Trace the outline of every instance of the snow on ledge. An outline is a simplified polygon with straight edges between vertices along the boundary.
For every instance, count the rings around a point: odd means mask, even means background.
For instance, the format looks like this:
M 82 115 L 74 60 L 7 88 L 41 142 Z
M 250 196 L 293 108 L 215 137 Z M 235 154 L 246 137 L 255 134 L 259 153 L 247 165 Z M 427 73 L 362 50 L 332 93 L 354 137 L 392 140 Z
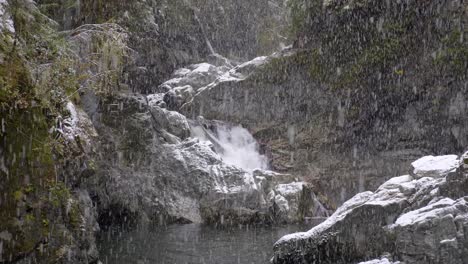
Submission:
M 352 212 L 353 209 L 362 205 L 369 201 L 372 197 L 374 193 L 369 191 L 356 194 L 354 197 L 347 201 L 336 210 L 335 213 L 320 224 L 305 232 L 299 232 L 286 235 L 281 238 L 275 243 L 275 247 L 281 244 L 286 243 L 294 242 L 300 240 L 306 239 L 311 237 L 315 234 L 321 233 L 328 229 L 332 227 L 335 223 L 344 219 L 348 213 Z
M 460 162 L 457 155 L 447 155 L 443 156 L 426 156 L 421 158 L 417 160 L 412 163 L 412 175 L 418 178 L 424 177 L 428 177 L 439 178 L 444 177 L 450 172 L 455 171 L 458 166 Z
M 296 195 L 302 192 L 304 185 L 306 185 L 306 183 L 304 182 L 292 182 L 294 183 L 282 184 L 278 184 L 274 190 L 283 196 L 285 196 Z
M 398 218 L 393 226 L 400 226 L 402 227 L 430 220 L 431 219 L 441 218 L 442 216 L 447 215 L 450 208 L 457 202 L 449 198 L 445 198 L 434 203 L 413 211 L 408 212 L 402 215 Z
M 395 262 L 391 261 L 387 258 L 380 258 L 382 259 L 377 259 L 364 262 L 357 263 L 360 264 L 398 264 L 402 262 Z

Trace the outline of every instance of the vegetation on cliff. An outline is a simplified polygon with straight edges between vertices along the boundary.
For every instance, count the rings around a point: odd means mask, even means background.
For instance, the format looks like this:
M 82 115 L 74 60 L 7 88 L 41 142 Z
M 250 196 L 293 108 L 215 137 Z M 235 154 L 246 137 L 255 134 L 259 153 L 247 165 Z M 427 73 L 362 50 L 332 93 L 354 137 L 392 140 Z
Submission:
M 115 34 L 111 37 L 94 37 L 94 56 L 87 58 L 80 57 L 70 43 L 70 36 L 57 31 L 58 25 L 40 11 L 39 7 L 34 2 L 23 0 L 12 0 L 1 4 L 4 11 L 3 17 L 10 20 L 11 27 L 0 27 L 0 118 L 1 125 L 0 136 L 0 191 L 2 195 L 0 206 L 0 230 L 7 232 L 2 237 L 3 248 L 0 261 L 13 261 L 34 256 L 37 261 L 47 263 L 60 263 L 75 258 L 81 258 L 85 256 L 76 256 L 76 247 L 90 252 L 89 261 L 96 257 L 92 255 L 88 247 L 92 246 L 86 237 L 95 231 L 88 228 L 84 213 L 88 205 L 83 204 L 74 189 L 81 167 L 90 161 L 83 161 L 83 142 L 79 137 L 67 138 L 64 134 L 64 122 L 74 116 L 67 104 L 71 101 L 78 102 L 82 88 L 90 89 L 105 96 L 113 92 L 118 86 L 117 84 L 122 75 L 120 65 L 125 52 L 120 35 Z M 75 31 L 74 36 L 82 34 L 82 31 Z M 92 75 L 94 68 L 98 74 Z

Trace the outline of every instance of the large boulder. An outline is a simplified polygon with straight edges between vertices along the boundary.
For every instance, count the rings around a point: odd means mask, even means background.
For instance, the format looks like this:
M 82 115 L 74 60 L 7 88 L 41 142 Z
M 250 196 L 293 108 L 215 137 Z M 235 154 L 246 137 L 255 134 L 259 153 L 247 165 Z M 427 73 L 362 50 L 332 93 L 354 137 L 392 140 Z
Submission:
M 190 128 L 186 118 L 178 112 L 170 111 L 163 109 L 159 107 L 151 107 L 150 112 L 154 122 L 156 122 L 159 126 L 164 128 L 170 133 L 178 137 L 183 140 L 190 136 Z
M 419 159 L 411 163 L 412 167 L 412 171 L 410 171 L 410 174 L 417 178 L 426 177 L 445 177 L 449 172 L 454 172 L 459 165 L 460 162 L 457 155 L 447 155 L 443 156 L 426 156 Z
M 416 179 L 409 175 L 405 175 L 391 179 L 379 187 L 377 191 L 360 193 L 346 202 L 326 221 L 307 232 L 288 235 L 280 239 L 275 245 L 275 252 L 273 263 L 311 263 L 315 262 L 326 263 L 355 263 L 372 259 L 389 254 L 388 261 L 401 261 L 405 263 L 465 263 L 467 253 L 466 248 L 467 240 L 466 231 L 468 227 L 468 189 L 448 197 L 444 197 L 444 189 L 455 187 L 457 182 L 448 180 L 441 175 Z M 466 181 L 468 174 L 459 161 L 455 173 Z M 443 159 L 442 156 L 434 159 Z
M 437 201 L 431 202 L 426 206 L 416 210 L 408 212 L 399 216 L 393 225 L 389 227 L 390 232 L 396 236 L 395 245 L 396 243 L 395 255 L 400 256 L 401 260 L 407 263 L 446 263 L 465 264 L 468 256 L 468 241 L 466 232 L 468 229 L 468 196 L 454 200 L 447 198 L 439 198 Z
M 292 182 L 290 183 L 278 184 L 268 193 L 268 197 L 276 210 L 276 216 L 286 222 L 297 221 L 309 217 L 328 217 L 327 209 L 323 210 L 323 206 L 312 191 L 309 185 L 304 182 Z

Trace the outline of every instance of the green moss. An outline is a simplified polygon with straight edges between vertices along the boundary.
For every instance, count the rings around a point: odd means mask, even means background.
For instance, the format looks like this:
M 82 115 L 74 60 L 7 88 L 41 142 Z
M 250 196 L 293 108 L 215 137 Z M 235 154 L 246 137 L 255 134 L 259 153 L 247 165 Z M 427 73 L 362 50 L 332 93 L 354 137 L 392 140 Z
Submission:
M 330 73 L 330 69 L 326 66 L 327 64 L 326 59 L 321 53 L 319 49 L 313 49 L 310 55 L 311 56 L 311 60 L 309 68 L 310 77 L 321 82 L 327 82 L 329 79 Z
M 48 228 L 50 223 L 48 219 L 43 219 L 42 221 L 42 225 L 44 228 Z
M 26 220 L 27 224 L 31 224 L 31 223 L 35 222 L 36 219 L 34 215 L 32 214 L 26 214 L 25 218 L 25 222 Z
M 468 46 L 464 40 L 462 35 L 460 31 L 456 30 L 457 31 L 453 31 L 442 40 L 442 44 L 445 45 L 443 49 L 439 51 L 433 61 L 434 64 L 438 67 L 441 72 L 448 72 L 460 77 L 466 76 L 466 74 L 468 71 Z
M 29 194 L 33 192 L 34 192 L 35 188 L 33 185 L 28 185 L 28 186 L 24 188 L 24 192 L 27 194 Z
M 287 2 L 287 3 L 291 16 L 291 23 L 290 30 L 289 34 L 292 36 L 297 36 L 298 33 L 302 31 L 307 17 L 308 11 L 306 7 L 306 2 L 302 0 L 291 0 Z
M 55 177 L 55 169 L 50 136 L 48 132 L 49 125 L 48 120 L 41 108 L 35 107 L 9 112 L 3 111 L 2 115 L 5 129 L 0 132 L 0 148 L 8 151 L 4 161 L 9 173 L 0 172 L 0 192 L 6 194 L 7 199 L 3 200 L 0 209 L 0 230 L 8 230 L 18 237 L 13 244 L 4 245 L 4 252 L 15 254 L 33 251 L 36 244 L 42 237 L 40 218 L 37 217 L 43 209 L 42 199 L 47 196 L 44 186 L 47 181 Z M 22 226 L 17 224 L 23 222 Z
M 55 110 L 55 104 L 62 102 L 64 98 L 64 92 L 70 87 L 76 88 L 77 81 L 73 71 L 69 73 L 70 65 L 62 66 L 69 53 L 64 37 L 57 33 L 52 22 L 35 8 L 21 0 L 12 0 L 8 10 L 12 15 L 16 33 L 12 34 L 7 32 L 0 35 L 0 57 L 5 58 L 0 68 L 0 110 L 15 108 L 25 109 L 31 106 L 33 100 L 35 105 Z M 43 75 L 48 72 L 46 65 L 52 65 L 51 73 L 47 76 Z M 32 71 L 42 64 L 39 74 Z
M 262 66 L 253 78 L 253 82 L 259 81 L 268 83 L 279 84 L 283 83 L 289 79 L 293 74 L 299 71 L 303 73 L 303 69 L 309 68 L 311 64 L 313 59 L 312 52 L 307 50 L 308 51 L 299 51 L 291 55 L 287 56 L 275 57 L 271 58 L 269 62 Z
M 78 229 L 82 223 L 82 221 L 80 209 L 77 203 L 73 203 L 71 206 L 69 214 L 69 222 L 71 227 L 75 229 Z
M 332 87 L 336 89 L 357 85 L 367 79 L 369 75 L 376 72 L 385 73 L 394 73 L 400 76 L 404 74 L 404 70 L 402 69 L 393 70 L 393 66 L 403 55 L 403 54 L 407 49 L 399 38 L 384 38 L 374 42 L 373 44 L 365 48 L 358 56 L 355 61 L 341 67 L 344 69 L 348 69 L 333 82 Z
M 50 195 L 50 199 L 49 199 L 53 206 L 59 208 L 65 208 L 69 199 L 70 199 L 71 195 L 69 190 L 63 183 L 59 182 L 56 183 L 49 188 Z
M 22 191 L 18 191 L 20 190 L 14 192 L 14 198 L 16 201 L 20 201 L 22 199 L 23 195 Z
M 19 11 L 15 15 L 15 30 L 18 26 L 15 45 L 8 40 L 7 34 L 1 36 L 0 56 L 4 57 L 4 63 L 0 64 L 0 113 L 2 125 L 0 132 L 0 149 L 5 150 L 7 154 L 2 158 L 7 170 L 0 170 L 0 193 L 5 194 L 5 198 L 0 205 L 0 230 L 9 230 L 16 238 L 14 243 L 5 243 L 3 247 L 4 254 L 15 256 L 34 251 L 36 245 L 49 233 L 44 230 L 43 221 L 58 221 L 57 217 L 49 212 L 49 207 L 47 202 L 48 192 L 48 183 L 54 181 L 56 176 L 54 147 L 57 143 L 49 132 L 50 128 L 55 124 L 55 116 L 62 111 L 62 103 L 63 97 L 57 97 L 56 94 L 61 94 L 62 87 L 43 86 L 35 78 L 33 71 L 39 64 L 48 63 L 58 53 L 57 44 L 52 43 L 53 39 L 37 27 L 41 27 L 40 16 L 33 14 L 29 16 L 26 9 L 20 11 L 19 6 L 14 6 Z M 33 24 L 29 27 L 25 27 L 29 23 Z
M 0 65 L 0 123 L 0 149 L 4 151 L 1 159 L 7 170 L 0 170 L 0 191 L 2 198 L 0 205 L 0 230 L 7 230 L 15 236 L 14 242 L 3 244 L 3 255 L 16 257 L 32 253 L 42 241 L 53 241 L 50 252 L 54 252 L 57 246 L 53 243 L 64 244 L 71 242 L 63 240 L 64 234 L 68 232 L 70 238 L 70 230 L 79 226 L 81 219 L 81 211 L 70 190 L 65 184 L 57 181 L 57 160 L 65 148 L 63 139 L 50 132 L 52 127 L 56 125 L 58 115 L 65 116 L 64 103 L 70 99 L 80 100 L 76 92 L 83 77 L 76 73 L 77 61 L 70 53 L 63 37 L 59 36 L 45 18 L 23 0 L 12 0 L 12 11 L 16 12 L 14 16 L 16 35 L 0 34 L 0 57 L 3 61 Z M 51 263 L 49 260 L 41 263 Z M 110 48 L 107 52 L 114 52 Z

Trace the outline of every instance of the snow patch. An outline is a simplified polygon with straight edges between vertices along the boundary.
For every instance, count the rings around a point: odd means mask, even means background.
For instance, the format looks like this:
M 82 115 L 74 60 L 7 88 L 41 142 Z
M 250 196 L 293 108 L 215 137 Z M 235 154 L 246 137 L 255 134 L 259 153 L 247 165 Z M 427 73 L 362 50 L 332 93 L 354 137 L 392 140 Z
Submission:
M 418 177 L 432 177 L 437 178 L 444 177 L 450 172 L 455 171 L 458 166 L 460 162 L 457 155 L 447 155 L 443 156 L 426 156 L 419 159 L 415 161 L 411 164 L 413 168 L 413 174 Z
M 243 68 L 250 65 L 259 66 L 265 64 L 268 58 L 267 56 L 259 56 L 261 57 L 257 57 L 250 61 L 244 63 L 238 66 L 238 68 Z
M 441 216 L 441 213 L 444 213 L 447 209 L 455 204 L 455 201 L 449 198 L 444 198 L 434 203 L 422 208 L 406 213 L 402 215 L 398 218 L 393 226 L 400 226 L 402 227 L 415 224 L 423 221 L 427 221 Z
M 303 182 L 292 182 L 294 183 L 284 184 L 278 184 L 275 189 L 275 191 L 283 196 L 287 196 L 296 195 L 302 192 L 303 188 L 303 186 L 307 183 Z
M 290 210 L 289 203 L 286 198 L 281 195 L 277 194 L 274 198 L 275 203 L 278 207 L 280 211 L 287 212 Z
M 78 114 L 74 104 L 72 102 L 68 102 L 66 106 L 66 107 L 70 114 L 70 117 L 64 120 L 64 124 L 63 131 L 64 135 L 70 140 L 73 140 L 76 135 L 78 131 L 77 126 L 79 120 L 78 119 Z
M 456 243 L 457 241 L 457 239 L 455 238 L 451 238 L 453 239 L 447 239 L 440 241 L 440 245 L 441 244 Z
M 387 258 L 380 258 L 382 259 L 377 259 L 364 262 L 357 263 L 360 264 L 398 264 L 402 262 L 395 262 L 391 261 Z
M 177 70 L 172 74 L 177 77 L 182 77 L 190 73 L 192 71 L 189 69 L 185 68 L 181 68 Z
M 397 188 L 403 184 L 404 183 L 411 182 L 413 179 L 413 177 L 409 175 L 402 175 L 404 176 L 394 177 L 392 178 L 381 185 L 378 189 L 379 190 Z
M 163 102 L 164 97 L 164 93 L 156 93 L 158 94 L 153 94 L 147 95 L 147 98 L 149 106 L 153 107 L 158 105 L 158 103 Z
M 8 4 L 6 0 L 0 0 L 0 32 L 4 30 L 8 31 L 11 33 L 15 33 L 15 30 L 13 20 L 12 20 L 10 15 L 6 12 L 7 6 Z
M 196 73 L 207 73 L 211 71 L 209 70 L 216 68 L 212 65 L 207 63 L 202 63 L 194 65 L 195 67 L 195 69 L 191 72 Z

